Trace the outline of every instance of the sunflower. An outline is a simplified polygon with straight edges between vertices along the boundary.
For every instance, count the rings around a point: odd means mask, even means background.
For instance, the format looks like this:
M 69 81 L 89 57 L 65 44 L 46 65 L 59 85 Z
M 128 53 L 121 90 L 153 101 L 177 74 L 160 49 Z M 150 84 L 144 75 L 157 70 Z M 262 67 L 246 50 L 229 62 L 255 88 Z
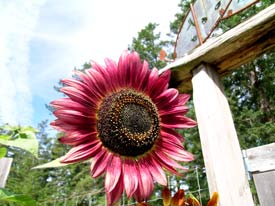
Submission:
M 117 65 L 112 59 L 105 59 L 105 67 L 92 61 L 92 67 L 84 72 L 76 71 L 76 78 L 61 80 L 65 86 L 60 90 L 68 97 L 56 100 L 50 103 L 54 108 L 54 115 L 58 118 L 50 124 L 65 135 L 58 140 L 64 144 L 71 145 L 72 149 L 62 159 L 61 163 L 73 163 L 92 159 L 90 174 L 95 178 L 105 174 L 105 188 L 107 196 L 108 205 L 112 205 L 119 200 L 124 190 L 129 198 L 133 197 L 139 202 L 148 200 L 153 190 L 155 181 L 163 185 L 168 185 L 164 169 L 179 175 L 178 169 L 186 169 L 176 161 L 185 162 L 193 160 L 193 155 L 186 151 L 182 145 L 183 137 L 175 131 L 175 129 L 195 127 L 196 122 L 184 116 L 188 109 L 185 105 L 190 95 L 180 94 L 173 88 L 168 88 L 170 77 L 170 70 L 159 75 L 157 68 L 149 69 L 147 61 L 141 62 L 138 52 L 124 52 L 121 56 Z

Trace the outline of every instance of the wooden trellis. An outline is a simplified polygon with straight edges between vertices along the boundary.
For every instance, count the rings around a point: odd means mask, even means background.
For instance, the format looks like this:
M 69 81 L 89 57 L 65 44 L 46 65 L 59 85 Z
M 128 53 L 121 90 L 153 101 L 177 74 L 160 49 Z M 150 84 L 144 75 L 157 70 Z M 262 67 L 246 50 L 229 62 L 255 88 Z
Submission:
M 220 196 L 219 206 L 254 206 L 243 162 L 242 154 L 227 99 L 224 93 L 220 78 L 230 73 L 239 66 L 252 60 L 256 57 L 275 48 L 275 3 L 253 17 L 240 24 L 234 28 L 219 36 L 208 39 L 205 43 L 186 54 L 180 54 L 181 57 L 177 59 L 159 72 L 171 69 L 173 86 L 177 87 L 180 92 L 188 92 L 193 90 L 194 103 L 202 147 L 210 193 L 218 191 Z M 177 47 L 185 46 L 178 44 Z

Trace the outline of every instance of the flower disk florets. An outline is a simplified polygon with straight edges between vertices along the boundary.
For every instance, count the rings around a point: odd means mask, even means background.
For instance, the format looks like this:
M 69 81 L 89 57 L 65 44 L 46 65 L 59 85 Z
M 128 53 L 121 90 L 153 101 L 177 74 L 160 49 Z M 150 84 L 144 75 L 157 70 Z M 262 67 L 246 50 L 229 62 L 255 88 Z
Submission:
M 98 133 L 103 145 L 111 151 L 120 155 L 133 157 L 144 154 L 152 148 L 156 139 L 159 137 L 159 132 L 160 128 L 159 123 L 159 119 L 157 109 L 150 99 L 150 98 L 143 94 L 130 89 L 126 89 L 112 94 L 103 99 L 98 112 L 98 121 L 97 125 Z

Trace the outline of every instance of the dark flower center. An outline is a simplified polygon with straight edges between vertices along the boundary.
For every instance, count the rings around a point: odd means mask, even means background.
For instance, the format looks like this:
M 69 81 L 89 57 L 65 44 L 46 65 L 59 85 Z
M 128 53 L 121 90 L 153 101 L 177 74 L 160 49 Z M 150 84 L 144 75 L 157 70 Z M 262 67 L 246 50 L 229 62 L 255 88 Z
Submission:
M 133 157 L 144 154 L 152 148 L 156 140 L 159 136 L 159 130 L 160 130 L 158 113 L 155 105 L 150 98 L 143 94 L 130 89 L 126 89 L 115 93 L 110 94 L 109 96 L 105 97 L 100 106 L 98 112 L 97 130 L 98 130 L 100 141 L 101 139 L 103 145 L 111 151 L 120 155 Z

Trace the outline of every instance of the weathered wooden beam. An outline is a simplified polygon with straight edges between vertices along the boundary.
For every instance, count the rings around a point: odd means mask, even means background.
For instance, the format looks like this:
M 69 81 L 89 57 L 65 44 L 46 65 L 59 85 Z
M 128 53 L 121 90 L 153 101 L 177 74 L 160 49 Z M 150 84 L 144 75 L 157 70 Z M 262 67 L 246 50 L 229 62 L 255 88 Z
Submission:
M 270 143 L 272 144 L 269 144 L 261 146 L 248 149 L 244 151 L 244 153 L 247 159 L 248 163 L 248 170 L 253 173 L 258 172 L 263 172 L 273 170 L 275 170 L 275 143 Z
M 275 3 L 264 10 L 232 29 L 219 36 L 210 38 L 205 43 L 184 56 L 176 60 L 161 70 L 160 73 L 168 69 L 172 69 L 172 78 L 173 86 L 178 88 L 180 92 L 192 91 L 192 85 L 191 83 L 192 75 L 191 71 L 197 66 L 203 62 L 213 65 L 217 68 L 217 72 L 222 76 L 226 75 L 241 65 L 246 63 L 252 60 L 256 57 L 275 48 Z
M 202 64 L 193 71 L 193 77 L 192 81 L 193 85 L 193 96 L 195 109 L 204 159 L 209 189 L 211 194 L 215 191 L 219 193 L 219 206 L 252 206 L 254 205 L 247 178 L 243 162 L 242 155 L 228 102 L 224 94 L 223 87 L 221 83 L 219 75 L 216 71 L 216 69 L 208 65 Z

